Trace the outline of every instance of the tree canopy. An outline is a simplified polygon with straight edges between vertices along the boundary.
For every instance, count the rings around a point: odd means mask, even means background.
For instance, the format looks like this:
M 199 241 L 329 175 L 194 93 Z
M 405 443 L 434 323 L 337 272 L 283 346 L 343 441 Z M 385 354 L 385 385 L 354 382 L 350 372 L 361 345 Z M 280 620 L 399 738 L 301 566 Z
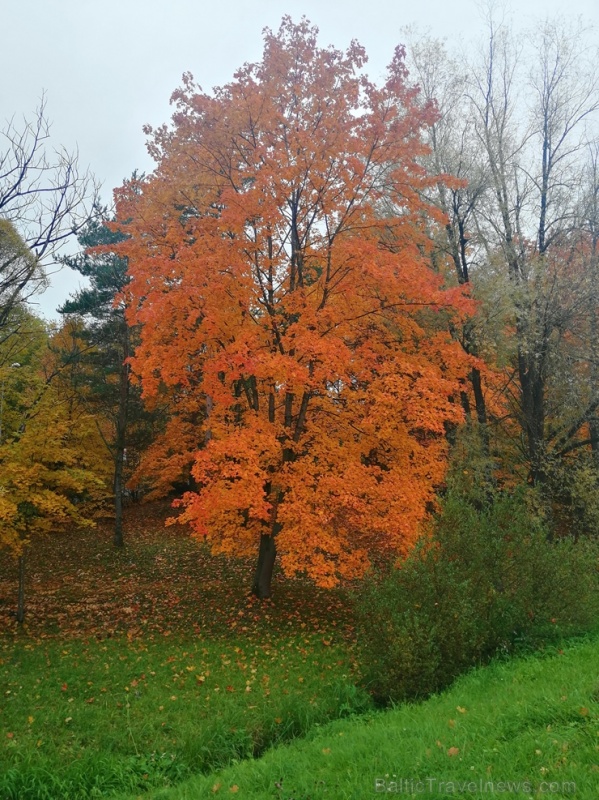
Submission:
M 419 103 L 417 90 L 408 83 L 402 48 L 397 48 L 382 86 L 376 86 L 361 73 L 367 54 L 355 41 L 346 52 L 317 46 L 317 29 L 285 18 L 277 34 L 266 29 L 263 61 L 240 67 L 231 83 L 206 95 L 188 74 L 173 98 L 176 108 L 172 126 L 152 131 L 150 149 L 158 164 L 154 173 L 134 187 L 130 181 L 117 194 L 117 214 L 128 237 L 117 248 L 130 262 L 131 321 L 141 325 L 141 341 L 132 363 L 148 398 L 166 390 L 177 394 L 197 415 L 194 476 L 199 490 L 184 495 L 182 517 L 220 553 L 240 553 L 260 547 L 254 592 L 268 596 L 276 551 L 287 574 L 303 571 L 324 587 L 363 573 L 375 551 L 405 552 L 414 541 L 445 469 L 446 426 L 461 419 L 458 381 L 465 375 L 469 360 L 448 334 L 449 320 L 471 309 L 461 287 L 447 288 L 445 275 L 429 267 L 427 231 L 436 212 L 422 200 L 423 189 L 438 178 L 428 176 L 419 163 L 426 150 L 421 133 L 436 118 L 433 105 Z

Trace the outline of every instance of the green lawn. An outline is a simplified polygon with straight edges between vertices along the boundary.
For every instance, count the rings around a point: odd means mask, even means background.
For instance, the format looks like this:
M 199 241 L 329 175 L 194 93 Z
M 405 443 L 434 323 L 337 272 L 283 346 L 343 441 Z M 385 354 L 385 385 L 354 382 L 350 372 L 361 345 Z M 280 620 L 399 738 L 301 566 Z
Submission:
M 580 644 L 559 655 L 492 665 L 461 679 L 446 695 L 389 712 L 374 711 L 369 695 L 354 685 L 359 682 L 351 616 L 344 593 L 316 590 L 305 581 L 276 579 L 274 601 L 260 604 L 247 596 L 253 563 L 215 559 L 183 529 L 162 527 L 167 508 L 131 508 L 125 551 L 112 550 L 109 530 L 69 531 L 32 543 L 28 570 L 26 626 L 19 630 L 13 618 L 16 569 L 8 560 L 0 564 L 0 800 L 87 800 L 91 798 L 159 798 L 166 800 L 220 796 L 290 800 L 360 798 L 386 794 L 439 797 L 440 781 L 529 781 L 539 796 L 570 797 L 562 782 L 576 781 L 576 798 L 599 798 L 598 746 L 599 642 Z M 561 793 L 540 793 L 541 781 L 558 781 Z M 430 778 L 426 793 L 418 792 L 418 781 Z M 393 784 L 402 778 L 416 783 Z
M 76 800 L 171 785 L 199 772 L 213 770 L 236 759 L 260 755 L 268 746 L 304 734 L 315 725 L 372 707 L 369 696 L 354 686 L 351 618 L 342 594 L 316 590 L 303 581 L 275 581 L 275 600 L 261 604 L 247 595 L 253 563 L 214 558 L 182 528 L 163 529 L 162 520 L 169 508 L 130 508 L 127 546 L 122 553 L 111 548 L 109 530 L 68 531 L 33 542 L 29 560 L 26 625 L 20 631 L 11 613 L 15 598 L 16 566 L 5 560 L 0 569 L 0 800 Z
M 369 697 L 352 686 L 348 654 L 339 646 L 324 645 L 320 636 L 288 636 L 261 647 L 246 639 L 219 641 L 198 638 L 160 640 L 148 643 L 123 639 L 33 643 L 17 642 L 0 648 L 0 678 L 2 695 L 0 757 L 0 798 L 4 800 L 105 797 L 115 791 L 134 791 L 175 783 L 196 773 L 209 771 L 238 759 L 259 755 L 270 745 L 306 733 L 314 724 L 368 708 Z
M 305 739 L 272 749 L 260 759 L 244 761 L 205 777 L 197 777 L 169 791 L 152 794 L 154 800 L 196 800 L 215 796 L 249 798 L 253 800 L 307 800 L 320 797 L 335 800 L 358 800 L 375 796 L 432 797 L 456 796 L 482 798 L 496 795 L 596 800 L 599 796 L 599 639 L 568 647 L 563 654 L 497 663 L 460 678 L 450 690 L 421 704 L 404 705 L 392 711 L 374 713 L 361 718 L 334 722 L 320 729 L 313 729 Z

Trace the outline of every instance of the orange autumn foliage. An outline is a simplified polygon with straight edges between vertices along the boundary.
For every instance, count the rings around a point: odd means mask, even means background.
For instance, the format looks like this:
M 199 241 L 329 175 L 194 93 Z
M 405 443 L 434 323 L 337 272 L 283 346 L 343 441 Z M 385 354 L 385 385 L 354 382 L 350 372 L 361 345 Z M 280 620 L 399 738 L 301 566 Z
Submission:
M 150 149 L 158 164 L 151 177 L 116 192 L 118 214 L 128 238 L 119 248 L 130 264 L 131 321 L 141 325 L 141 343 L 132 362 L 147 397 L 170 391 L 179 404 L 202 409 L 198 417 L 194 474 L 199 490 L 184 495 L 182 519 L 208 540 L 215 552 L 235 554 L 255 550 L 264 537 L 274 537 L 285 573 L 305 572 L 323 587 L 364 573 L 374 549 L 404 553 L 414 541 L 446 468 L 445 425 L 461 421 L 458 382 L 468 368 L 465 357 L 447 333 L 449 319 L 472 310 L 461 289 L 445 289 L 443 276 L 428 267 L 426 227 L 433 217 L 420 192 L 431 180 L 417 162 L 425 151 L 420 132 L 434 117 L 434 108 L 419 104 L 416 90 L 408 85 L 402 50 L 397 49 L 381 88 L 360 74 L 366 54 L 355 41 L 346 53 L 317 46 L 315 28 L 285 18 L 277 35 L 266 30 L 263 61 L 240 68 L 231 83 L 206 95 L 185 75 L 183 88 L 175 93 L 173 126 L 154 130 Z

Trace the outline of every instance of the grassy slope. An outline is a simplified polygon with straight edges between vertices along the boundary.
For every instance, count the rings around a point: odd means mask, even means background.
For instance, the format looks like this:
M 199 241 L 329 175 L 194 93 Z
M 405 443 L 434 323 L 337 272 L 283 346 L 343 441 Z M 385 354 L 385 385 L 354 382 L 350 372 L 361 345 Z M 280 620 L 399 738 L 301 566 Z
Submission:
M 402 706 L 390 712 L 330 724 L 308 735 L 307 739 L 273 749 L 261 759 L 241 762 L 213 775 L 193 779 L 173 789 L 152 795 L 158 800 L 187 800 L 223 796 L 258 799 L 301 800 L 324 797 L 336 800 L 364 798 L 384 793 L 406 796 L 451 796 L 452 788 L 463 796 L 478 797 L 491 796 L 489 784 L 481 791 L 480 782 L 495 781 L 495 794 L 507 793 L 507 786 L 498 787 L 500 781 L 520 782 L 520 796 L 574 797 L 578 800 L 595 800 L 599 795 L 599 639 L 571 646 L 562 654 L 499 663 L 478 670 L 459 680 L 449 691 L 422 704 Z M 398 785 L 395 793 L 390 780 L 414 780 L 414 785 Z M 375 792 L 375 779 L 386 781 Z M 529 782 L 532 790 L 528 793 L 523 783 Z M 573 794 L 568 782 L 577 784 Z
M 0 800 L 78 800 L 176 783 L 200 772 L 220 768 L 236 758 L 260 753 L 268 746 L 305 733 L 311 726 L 369 706 L 370 699 L 352 684 L 352 628 L 346 605 L 340 593 L 317 591 L 303 582 L 277 579 L 275 601 L 256 603 L 247 593 L 254 563 L 215 558 L 182 527 L 164 529 L 163 519 L 169 507 L 137 506 L 128 509 L 126 549 L 114 551 L 109 528 L 87 531 L 66 530 L 33 542 L 29 554 L 26 625 L 19 631 L 12 613 L 16 598 L 16 563 L 0 557 Z
M 64 532 L 33 543 L 29 562 L 26 628 L 17 632 L 13 615 L 17 569 L 9 560 L 0 560 L 0 780 L 0 799 L 106 797 L 173 783 L 311 730 L 306 740 L 268 752 L 262 759 L 245 761 L 218 776 L 196 777 L 161 796 L 170 800 L 201 797 L 224 796 L 263 797 L 285 799 L 364 797 L 374 795 L 374 778 L 391 775 L 475 778 L 515 779 L 577 779 L 577 798 L 599 798 L 597 715 L 599 645 L 587 645 L 552 661 L 500 665 L 474 674 L 441 698 L 363 720 L 314 729 L 314 725 L 365 707 L 367 699 L 352 687 L 353 638 L 352 621 L 342 594 L 314 590 L 303 582 L 278 580 L 274 604 L 254 604 L 246 595 L 253 564 L 214 559 L 181 528 L 164 530 L 162 518 L 169 510 L 142 506 L 129 509 L 127 548 L 115 553 L 109 529 Z
M 347 653 L 337 646 L 324 646 L 318 637 L 287 636 L 260 648 L 241 638 L 228 642 L 197 638 L 128 642 L 124 637 L 103 642 L 70 640 L 20 643 L 0 648 L 0 798 L 4 800 L 81 799 L 174 784 L 195 774 L 221 768 L 236 759 L 258 755 L 267 747 L 306 733 L 313 726 L 369 706 L 369 698 L 351 684 Z

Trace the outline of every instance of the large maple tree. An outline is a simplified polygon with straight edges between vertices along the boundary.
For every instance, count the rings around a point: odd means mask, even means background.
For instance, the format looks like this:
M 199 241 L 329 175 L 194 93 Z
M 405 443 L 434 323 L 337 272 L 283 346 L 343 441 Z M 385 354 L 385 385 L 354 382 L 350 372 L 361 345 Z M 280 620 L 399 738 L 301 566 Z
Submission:
M 266 29 L 263 61 L 242 66 L 228 85 L 205 94 L 188 74 L 174 97 L 173 125 L 151 130 L 150 150 L 158 164 L 153 174 L 133 187 L 130 182 L 116 193 L 119 219 L 126 220 L 127 240 L 119 246 L 130 264 L 131 321 L 141 326 L 141 339 L 133 363 L 147 397 L 170 391 L 197 416 L 194 474 L 198 489 L 183 496 L 181 517 L 220 554 L 259 553 L 253 592 L 268 597 L 277 551 L 285 574 L 303 572 L 325 587 L 364 573 L 374 551 L 405 552 L 413 543 L 445 471 L 446 425 L 460 420 L 458 379 L 466 374 L 465 358 L 447 334 L 449 317 L 466 311 L 468 303 L 458 288 L 445 288 L 443 274 L 427 267 L 428 229 L 435 222 L 421 191 L 433 179 L 421 169 L 422 131 L 434 117 L 434 107 L 420 102 L 417 90 L 409 85 L 401 48 L 396 51 L 382 87 L 364 77 L 365 51 L 354 41 L 346 52 L 317 46 L 317 31 L 305 20 L 296 25 L 286 16 L 277 34 Z

